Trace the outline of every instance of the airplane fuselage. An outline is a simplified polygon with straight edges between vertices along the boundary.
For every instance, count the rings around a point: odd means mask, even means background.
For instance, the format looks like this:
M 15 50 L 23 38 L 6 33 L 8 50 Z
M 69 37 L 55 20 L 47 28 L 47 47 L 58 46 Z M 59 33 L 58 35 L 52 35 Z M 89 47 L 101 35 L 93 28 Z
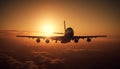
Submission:
M 61 43 L 65 43 L 70 42 L 71 38 L 72 39 L 74 35 L 74 30 L 70 27 L 68 27 L 65 31 L 64 37 L 61 41 Z

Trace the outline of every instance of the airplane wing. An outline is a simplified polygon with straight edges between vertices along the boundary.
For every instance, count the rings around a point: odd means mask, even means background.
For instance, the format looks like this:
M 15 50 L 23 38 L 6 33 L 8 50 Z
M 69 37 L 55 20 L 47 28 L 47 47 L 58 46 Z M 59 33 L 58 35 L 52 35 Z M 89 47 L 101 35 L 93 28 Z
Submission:
M 65 37 L 63 36 L 49 36 L 51 37 L 43 36 L 21 36 L 17 35 L 16 37 L 20 37 L 33 38 L 39 38 L 43 39 L 47 38 L 55 40 L 59 40 Z M 73 39 L 77 39 L 76 38 L 78 39 L 83 38 L 81 39 L 87 38 L 91 38 L 104 37 L 108 37 L 105 35 L 101 35 L 103 36 L 73 36 L 72 40 Z
M 58 40 L 61 40 L 65 37 L 63 36 L 48 36 L 50 37 L 44 36 L 21 36 L 17 35 L 16 37 L 20 37 L 29 38 L 36 38 L 36 42 L 39 43 L 40 41 L 40 39 L 45 39 L 45 42 L 48 43 L 51 41 L 48 39 L 55 40 L 55 42 L 56 44 Z
M 36 41 L 38 44 L 40 41 L 40 39 L 46 39 L 46 43 L 49 43 L 49 39 L 54 40 L 56 40 L 56 44 L 59 39 L 60 41 L 64 39 L 66 37 L 62 36 L 48 36 L 50 37 L 44 36 L 21 36 L 17 35 L 16 37 L 20 37 L 29 38 L 37 38 Z M 92 37 L 93 38 L 102 37 L 106 37 L 106 35 L 101 35 L 103 36 L 99 35 L 101 36 L 74 36 L 69 40 L 74 40 L 75 43 L 78 43 L 79 39 L 82 39 L 87 38 L 87 42 L 91 42 Z
M 22 36 L 18 35 L 15 37 L 23 37 L 28 38 L 32 38 L 45 39 L 50 39 L 55 40 L 59 40 L 63 39 L 64 36 L 52 36 L 46 37 L 48 36 Z
M 85 38 L 92 38 L 103 37 L 108 37 L 105 35 L 99 35 L 101 36 L 97 35 L 99 36 L 74 36 L 73 39 L 78 38 L 79 39 L 80 38 L 84 39 Z
M 99 35 L 101 36 L 97 35 L 99 36 L 75 36 L 71 39 L 74 40 L 75 43 L 77 43 L 79 39 L 82 39 L 87 38 L 87 42 L 91 42 L 92 37 L 93 38 L 104 37 L 108 37 L 105 35 Z

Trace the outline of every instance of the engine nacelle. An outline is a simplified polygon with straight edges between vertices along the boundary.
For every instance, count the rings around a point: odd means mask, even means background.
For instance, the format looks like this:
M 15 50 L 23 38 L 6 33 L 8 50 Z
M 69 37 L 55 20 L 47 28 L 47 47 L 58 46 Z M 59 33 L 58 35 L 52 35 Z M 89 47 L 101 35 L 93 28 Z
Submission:
M 48 39 L 46 39 L 45 42 L 48 43 L 51 41 Z
M 78 43 L 79 39 L 75 38 L 74 41 L 76 43 Z
M 87 38 L 87 42 L 91 42 L 91 39 L 89 38 Z
M 39 38 L 35 40 L 37 41 L 35 42 L 40 43 L 40 39 Z

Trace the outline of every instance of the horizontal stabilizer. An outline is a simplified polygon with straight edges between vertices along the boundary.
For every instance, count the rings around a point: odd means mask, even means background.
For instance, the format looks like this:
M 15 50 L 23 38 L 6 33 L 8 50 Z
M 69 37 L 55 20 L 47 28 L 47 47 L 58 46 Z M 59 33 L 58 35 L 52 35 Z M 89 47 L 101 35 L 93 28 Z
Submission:
M 53 32 L 53 34 L 63 34 L 65 33 Z

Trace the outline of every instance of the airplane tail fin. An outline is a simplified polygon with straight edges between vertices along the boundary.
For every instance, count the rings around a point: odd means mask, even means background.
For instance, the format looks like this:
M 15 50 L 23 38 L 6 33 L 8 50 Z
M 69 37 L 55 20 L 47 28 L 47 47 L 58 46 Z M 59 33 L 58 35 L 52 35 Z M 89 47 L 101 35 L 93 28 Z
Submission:
M 66 29 L 65 19 L 64 22 L 64 33 Z

